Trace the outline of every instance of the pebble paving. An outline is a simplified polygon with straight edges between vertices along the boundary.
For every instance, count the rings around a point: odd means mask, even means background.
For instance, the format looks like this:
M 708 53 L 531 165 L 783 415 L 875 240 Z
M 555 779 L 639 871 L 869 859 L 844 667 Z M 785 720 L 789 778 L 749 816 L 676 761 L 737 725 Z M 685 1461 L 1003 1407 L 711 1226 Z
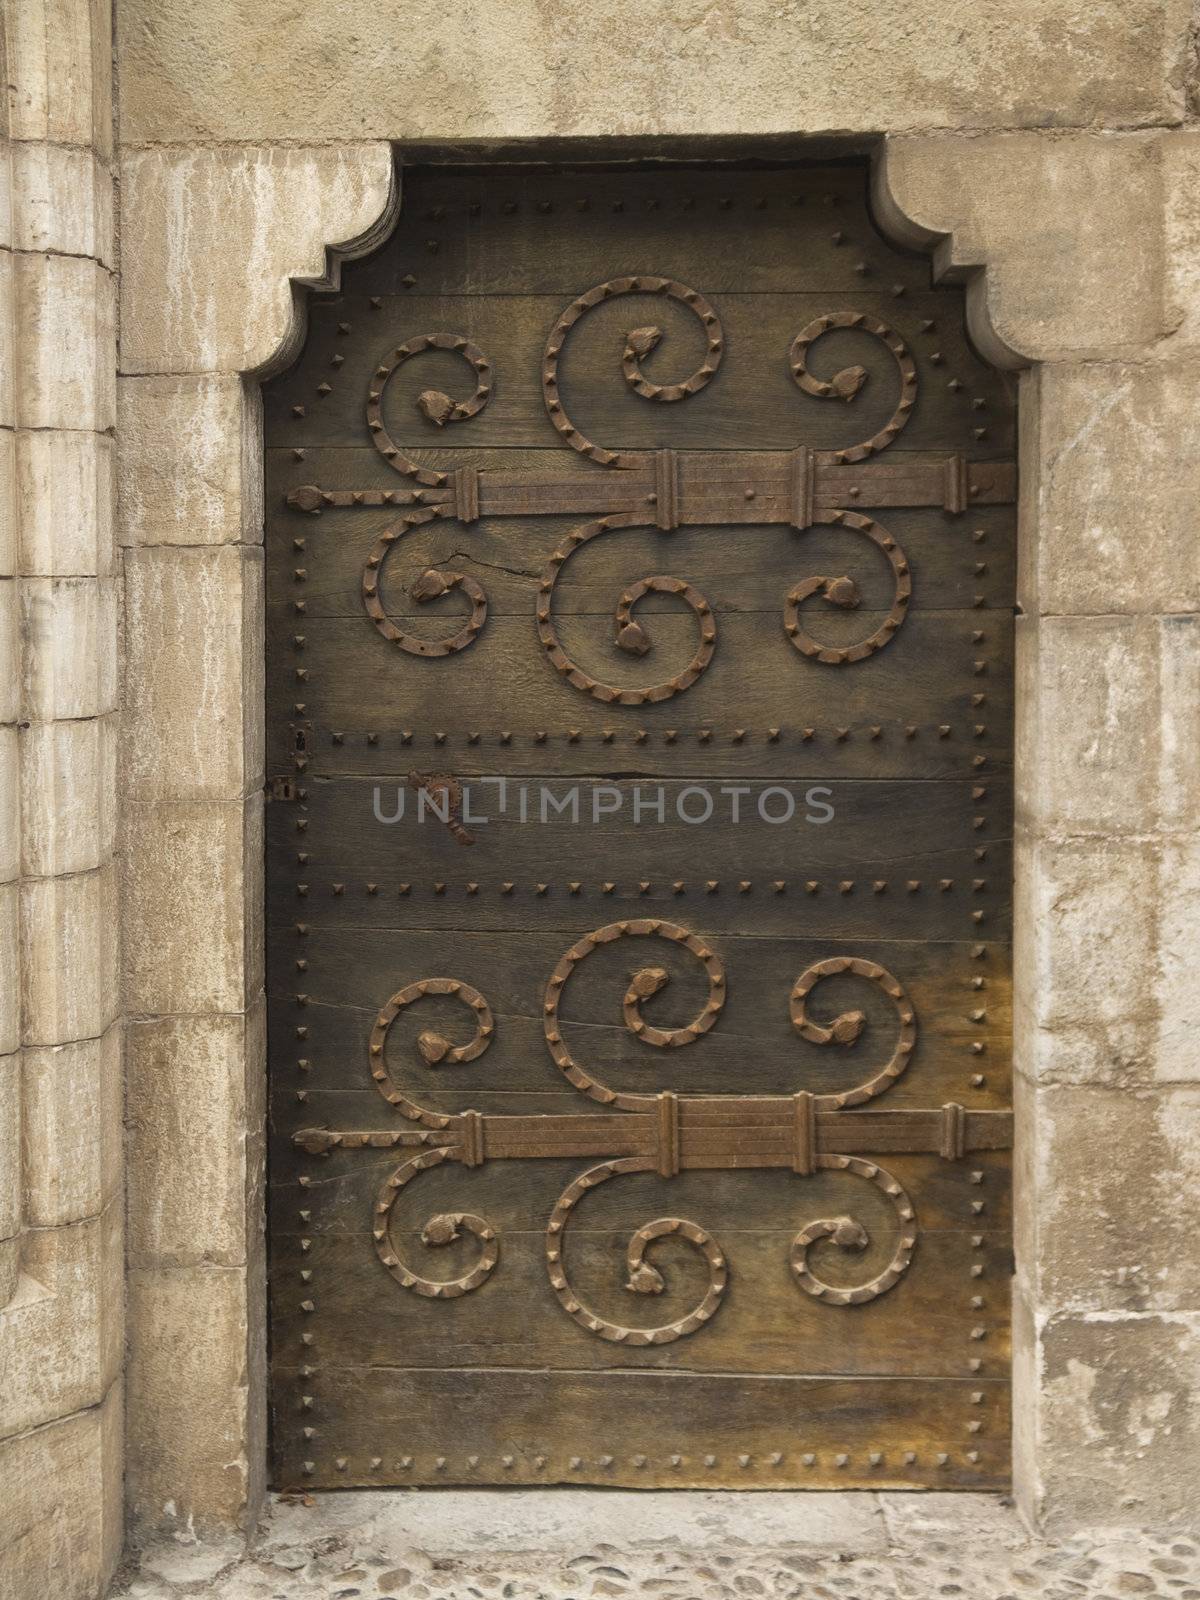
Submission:
M 312 1535 L 297 1537 L 297 1519 L 290 1515 L 283 1539 L 269 1522 L 248 1554 L 229 1547 L 177 1543 L 148 1550 L 112 1591 L 131 1600 L 363 1600 L 614 1600 L 624 1596 L 658 1600 L 938 1600 L 1123 1600 L 1142 1596 L 1170 1600 L 1200 1600 L 1200 1537 L 1120 1533 L 1057 1543 L 1032 1540 L 1015 1521 L 998 1524 L 995 1515 L 975 1519 L 969 1496 L 961 1496 L 958 1514 L 931 1524 L 882 1508 L 879 1547 L 864 1555 L 852 1549 L 748 1546 L 738 1543 L 734 1520 L 728 1539 L 707 1548 L 673 1548 L 670 1543 L 627 1550 L 605 1545 L 572 1550 L 398 1554 L 369 1522 L 359 1535 L 353 1527 L 323 1528 L 319 1499 L 312 1507 Z

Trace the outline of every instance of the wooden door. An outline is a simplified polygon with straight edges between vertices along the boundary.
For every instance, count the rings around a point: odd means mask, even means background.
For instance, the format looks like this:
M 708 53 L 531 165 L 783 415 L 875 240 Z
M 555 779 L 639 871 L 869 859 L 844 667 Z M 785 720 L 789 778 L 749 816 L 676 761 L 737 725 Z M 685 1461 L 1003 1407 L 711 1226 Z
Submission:
M 294 369 L 267 385 L 271 1343 L 275 1480 L 282 1485 L 571 1483 L 639 1486 L 996 1487 L 1008 1481 L 1010 847 L 1015 408 L 1011 387 L 970 349 L 959 288 L 931 288 L 930 261 L 891 249 L 871 224 L 863 166 L 766 170 L 413 171 L 395 236 L 370 260 L 344 267 L 340 292 L 310 296 L 308 341 Z

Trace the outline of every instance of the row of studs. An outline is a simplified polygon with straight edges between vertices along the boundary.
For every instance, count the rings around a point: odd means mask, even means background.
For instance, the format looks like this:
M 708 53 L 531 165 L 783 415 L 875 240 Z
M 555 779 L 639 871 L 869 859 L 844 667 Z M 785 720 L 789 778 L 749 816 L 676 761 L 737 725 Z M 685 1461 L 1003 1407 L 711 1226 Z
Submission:
M 569 728 L 560 731 L 540 729 L 514 735 L 513 730 L 501 729 L 495 736 L 498 745 L 511 746 L 516 739 L 527 739 L 532 745 L 544 745 L 560 737 L 572 745 L 592 739 L 604 744 L 613 744 L 620 737 L 636 744 L 645 744 L 655 737 L 668 745 L 693 737 L 699 744 L 711 744 L 715 736 L 721 743 L 742 744 L 757 737 L 755 729 L 734 727 L 727 736 L 705 727 L 693 730 L 670 728 L 658 730 L 641 728 L 623 730 L 607 727 L 594 734 L 579 728 Z M 828 728 L 808 727 L 791 730 L 771 726 L 762 733 L 766 743 L 781 743 L 790 732 L 801 742 L 810 743 L 824 736 L 838 743 L 848 742 L 856 733 L 866 734 L 870 742 L 882 741 L 888 729 L 883 725 L 870 725 L 860 728 L 834 725 Z M 403 727 L 393 735 L 400 745 L 408 746 L 425 739 L 438 748 L 454 742 L 456 735 L 439 729 L 425 735 Z M 332 731 L 328 737 L 332 747 L 360 741 L 371 747 L 380 745 L 381 735 L 378 731 L 358 732 Z M 926 730 L 920 725 L 905 725 L 903 730 L 905 741 L 915 740 L 924 731 L 935 733 L 940 741 L 954 738 L 954 726 L 947 724 L 930 724 Z M 470 729 L 463 736 L 467 745 L 478 746 L 485 742 L 485 734 Z M 987 724 L 971 724 L 971 738 L 987 738 Z M 977 706 L 985 700 L 984 695 L 974 695 L 972 699 Z
M 933 1464 L 940 1468 L 955 1467 L 963 1463 L 973 1466 L 979 1463 L 982 1452 L 970 1448 L 957 1462 L 948 1451 L 937 1452 L 924 1458 L 914 1450 L 901 1451 L 899 1464 L 907 1468 Z M 859 1464 L 851 1452 L 835 1452 L 824 1455 L 817 1452 L 803 1452 L 794 1458 L 803 1468 L 831 1467 L 841 1470 L 854 1470 Z M 678 1471 L 688 1465 L 690 1457 L 677 1452 L 658 1459 L 639 1452 L 628 1457 L 628 1464 L 637 1470 L 655 1469 L 659 1464 Z M 787 1452 L 772 1451 L 760 1459 L 750 1454 L 739 1454 L 729 1459 L 729 1464 L 746 1471 L 756 1467 L 778 1469 L 790 1460 Z M 594 1458 L 569 1456 L 566 1470 L 578 1472 L 595 1470 L 620 1471 L 623 1464 L 613 1455 L 603 1454 Z M 423 1470 L 417 1457 L 401 1456 L 391 1463 L 386 1470 L 405 1473 Z M 521 1466 L 539 1473 L 558 1471 L 545 1455 L 522 1459 Z M 872 1470 L 891 1465 L 885 1452 L 872 1450 L 862 1458 L 862 1465 Z M 463 1468 L 472 1473 L 487 1469 L 482 1456 L 473 1454 L 462 1457 Z M 433 1471 L 440 1474 L 454 1471 L 450 1458 L 441 1455 L 428 1458 Z M 723 1467 L 722 1457 L 707 1453 L 697 1460 L 707 1471 Z M 498 1466 L 505 1471 L 515 1471 L 519 1463 L 515 1455 L 505 1454 L 498 1458 Z M 351 1471 L 351 1457 L 334 1457 L 334 1468 L 339 1473 Z M 367 1471 L 384 1471 L 384 1457 L 369 1457 Z M 309 1477 L 319 1469 L 315 1460 L 304 1460 L 301 1471 Z M 301 1432 L 307 1441 L 316 1437 L 317 1430 L 305 1427 Z

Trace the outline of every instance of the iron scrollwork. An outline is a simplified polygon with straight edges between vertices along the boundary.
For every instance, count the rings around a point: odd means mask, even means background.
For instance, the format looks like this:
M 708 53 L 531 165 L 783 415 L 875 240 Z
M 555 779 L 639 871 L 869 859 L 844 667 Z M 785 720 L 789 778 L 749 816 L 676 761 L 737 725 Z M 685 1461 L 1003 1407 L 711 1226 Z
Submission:
M 673 1237 L 695 1248 L 705 1264 L 708 1284 L 691 1311 L 651 1326 L 628 1326 L 596 1313 L 572 1289 L 564 1257 L 565 1230 L 586 1193 L 622 1175 L 651 1172 L 670 1179 L 686 1168 L 717 1170 L 745 1165 L 786 1166 L 803 1176 L 831 1170 L 863 1179 L 887 1198 L 896 1219 L 896 1238 L 886 1264 L 866 1283 L 842 1287 L 823 1278 L 812 1264 L 812 1250 L 824 1244 L 859 1253 L 871 1242 L 865 1226 L 848 1215 L 815 1218 L 796 1233 L 789 1253 L 789 1271 L 800 1291 L 831 1306 L 861 1305 L 885 1293 L 905 1275 L 916 1247 L 916 1219 L 911 1200 L 895 1177 L 875 1161 L 819 1147 L 817 1115 L 863 1104 L 885 1092 L 908 1065 L 916 1041 L 916 1013 L 902 984 L 878 962 L 839 956 L 811 964 L 795 981 L 788 1002 L 793 1027 L 806 1042 L 846 1049 L 855 1045 L 868 1027 L 864 1011 L 846 1009 L 824 1024 L 810 1016 L 810 996 L 825 979 L 846 975 L 874 985 L 893 1003 L 898 1025 L 896 1042 L 886 1063 L 847 1091 L 765 1099 L 614 1091 L 578 1062 L 564 1041 L 560 1007 L 568 979 L 595 950 L 625 938 L 661 940 L 687 951 L 705 970 L 709 992 L 696 1017 L 680 1027 L 656 1027 L 644 1017 L 642 1005 L 670 982 L 668 971 L 655 963 L 635 968 L 620 1003 L 622 1019 L 631 1036 L 653 1048 L 678 1049 L 694 1044 L 718 1022 L 727 997 L 724 963 L 706 943 L 678 924 L 652 918 L 615 922 L 592 931 L 566 951 L 548 979 L 542 1010 L 549 1055 L 575 1089 L 621 1114 L 616 1118 L 487 1117 L 477 1112 L 450 1114 L 426 1109 L 396 1082 L 386 1060 L 388 1035 L 401 1013 L 428 996 L 450 997 L 462 1003 L 474 1025 L 461 1044 L 430 1028 L 417 1034 L 415 1049 L 428 1070 L 478 1062 L 495 1038 L 495 1020 L 485 997 L 470 984 L 442 976 L 407 984 L 387 1001 L 373 1024 L 368 1045 L 371 1078 L 390 1107 L 424 1131 L 387 1135 L 329 1134 L 313 1129 L 295 1136 L 297 1143 L 315 1154 L 342 1145 L 421 1144 L 386 1178 L 375 1204 L 373 1234 L 379 1259 L 397 1284 L 427 1298 L 453 1299 L 483 1286 L 498 1265 L 501 1244 L 494 1226 L 473 1212 L 440 1212 L 426 1221 L 419 1239 L 433 1249 L 468 1235 L 479 1245 L 474 1265 L 450 1280 L 426 1277 L 405 1262 L 393 1236 L 396 1199 L 414 1177 L 452 1160 L 475 1167 L 487 1160 L 577 1155 L 635 1132 L 641 1153 L 615 1155 L 583 1171 L 562 1192 L 546 1224 L 545 1251 L 550 1284 L 560 1305 L 579 1326 L 603 1339 L 632 1346 L 667 1344 L 698 1331 L 718 1313 L 729 1285 L 729 1262 L 717 1239 L 699 1223 L 677 1216 L 659 1216 L 635 1230 L 626 1249 L 624 1287 L 630 1293 L 658 1296 L 668 1289 L 663 1272 L 649 1257 L 656 1242 Z M 961 1106 L 952 1111 L 956 1149 L 964 1141 Z M 782 1140 L 778 1130 L 794 1122 L 794 1144 Z M 689 1127 L 705 1136 L 688 1146 Z
M 693 452 L 682 493 L 673 451 L 612 448 L 590 438 L 568 414 L 560 386 L 560 365 L 572 331 L 597 305 L 631 296 L 655 297 L 681 305 L 695 318 L 704 341 L 704 357 L 691 373 L 671 383 L 651 378 L 645 363 L 669 337 L 656 322 L 630 328 L 624 335 L 619 369 L 629 390 L 652 404 L 675 404 L 699 394 L 715 379 L 726 356 L 726 340 L 718 310 L 694 288 L 662 275 L 644 274 L 611 278 L 582 294 L 562 312 L 550 332 L 542 358 L 541 383 L 547 418 L 562 441 L 590 462 L 644 484 L 646 492 L 633 497 L 651 509 L 598 516 L 578 527 L 552 556 L 535 597 L 538 638 L 549 662 L 576 690 L 608 703 L 631 706 L 666 699 L 690 689 L 711 663 L 718 633 L 711 603 L 689 581 L 657 573 L 626 587 L 615 605 L 613 646 L 639 658 L 652 650 L 651 632 L 633 615 L 638 602 L 649 592 L 676 596 L 693 612 L 700 633 L 695 653 L 681 671 L 644 686 L 622 687 L 580 667 L 562 647 L 552 615 L 554 588 L 567 560 L 600 535 L 636 527 L 670 530 L 701 514 L 719 491 L 702 452 Z M 397 625 L 385 605 L 380 584 L 399 541 L 415 528 L 442 518 L 471 524 L 480 516 L 480 481 L 497 496 L 483 508 L 486 516 L 524 514 L 537 507 L 507 475 L 421 465 L 399 446 L 383 417 L 384 395 L 400 367 L 432 350 L 459 355 L 476 382 L 472 394 L 460 400 L 437 388 L 420 391 L 414 407 L 427 426 L 437 430 L 477 417 L 489 403 L 495 383 L 491 362 L 461 333 L 419 333 L 385 353 L 369 381 L 366 410 L 368 435 L 388 466 L 413 486 L 405 492 L 294 490 L 289 502 L 302 511 L 317 512 L 326 504 L 404 504 L 408 508 L 379 536 L 368 555 L 361 584 L 364 610 L 382 636 L 405 653 L 435 659 L 462 651 L 475 642 L 487 622 L 488 604 L 483 586 L 469 574 L 426 567 L 409 585 L 409 597 L 419 606 L 455 594 L 469 601 L 470 610 L 456 630 L 440 640 Z M 904 623 L 912 593 L 909 562 L 895 539 L 878 521 L 843 507 L 812 508 L 812 481 L 784 512 L 763 514 L 752 509 L 756 498 L 769 499 L 778 464 L 746 452 L 748 471 L 761 474 L 767 493 L 748 487 L 745 508 L 723 507 L 722 522 L 776 521 L 801 532 L 817 524 L 861 535 L 883 553 L 890 569 L 894 593 L 885 617 L 865 638 L 849 644 L 823 644 L 804 622 L 805 603 L 816 598 L 837 609 L 854 610 L 862 603 L 860 585 L 848 574 L 809 576 L 788 589 L 782 610 L 785 635 L 800 654 L 822 666 L 851 666 L 887 646 Z M 831 450 L 803 452 L 809 478 L 878 456 L 894 442 L 913 416 L 918 390 L 917 367 L 903 337 L 894 328 L 859 310 L 830 311 L 810 321 L 793 339 L 785 357 L 794 383 L 810 398 L 853 403 L 871 379 L 862 365 L 845 366 L 825 380 L 809 371 L 810 353 L 823 337 L 840 329 L 876 339 L 893 357 L 901 387 L 889 420 L 866 439 Z M 580 508 L 597 507 L 597 477 L 567 481 Z M 950 476 L 958 486 L 945 507 L 961 511 L 967 468 L 959 460 Z

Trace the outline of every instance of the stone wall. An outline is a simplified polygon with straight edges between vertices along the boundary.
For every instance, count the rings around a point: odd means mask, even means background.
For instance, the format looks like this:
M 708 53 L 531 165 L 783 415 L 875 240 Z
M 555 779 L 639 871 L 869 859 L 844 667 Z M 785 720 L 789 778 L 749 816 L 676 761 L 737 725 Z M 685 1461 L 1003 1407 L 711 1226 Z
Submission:
M 0 1590 L 15 1597 L 95 1595 L 120 1550 L 123 1310 L 121 1040 L 117 939 L 118 887 L 114 860 L 117 679 L 117 598 L 113 554 L 113 436 L 116 354 L 110 17 L 105 7 L 80 0 L 9 0 L 0 13 L 7 93 L 0 114 L 0 782 L 0 1484 Z
M 120 178 L 120 355 L 114 350 L 107 12 L 102 0 L 3 0 L 7 98 L 0 254 L 0 963 L 0 1061 L 0 1471 L 19 1491 L 0 1505 L 0 1568 L 17 1596 L 94 1596 L 115 1553 L 121 1412 L 119 1015 L 127 1017 L 128 1509 L 135 1531 L 245 1527 L 263 1490 L 261 749 L 261 464 L 256 382 L 303 337 L 301 283 L 334 278 L 339 256 L 371 248 L 396 215 L 392 154 L 452 145 L 540 153 L 780 152 L 836 129 L 878 157 L 877 213 L 896 239 L 932 251 L 939 272 L 966 277 L 975 338 L 994 361 L 1029 367 L 1022 380 L 1017 1031 L 1018 1076 L 1017 1489 L 1028 1517 L 1052 1529 L 1191 1519 L 1200 1442 L 1200 1252 L 1186 1203 L 1200 1176 L 1200 1068 L 1196 1054 L 1200 792 L 1194 706 L 1200 682 L 1200 544 L 1191 525 L 1200 474 L 1200 133 L 1189 100 L 1190 0 L 817 0 L 801 9 L 758 0 L 619 0 L 616 8 L 506 0 L 457 11 L 425 0 L 284 8 L 273 0 L 122 0 L 117 30 Z M 115 371 L 120 557 L 114 567 L 109 511 Z M 120 796 L 120 885 L 113 870 L 114 782 Z M 123 1004 L 114 978 L 117 920 L 123 932 Z

